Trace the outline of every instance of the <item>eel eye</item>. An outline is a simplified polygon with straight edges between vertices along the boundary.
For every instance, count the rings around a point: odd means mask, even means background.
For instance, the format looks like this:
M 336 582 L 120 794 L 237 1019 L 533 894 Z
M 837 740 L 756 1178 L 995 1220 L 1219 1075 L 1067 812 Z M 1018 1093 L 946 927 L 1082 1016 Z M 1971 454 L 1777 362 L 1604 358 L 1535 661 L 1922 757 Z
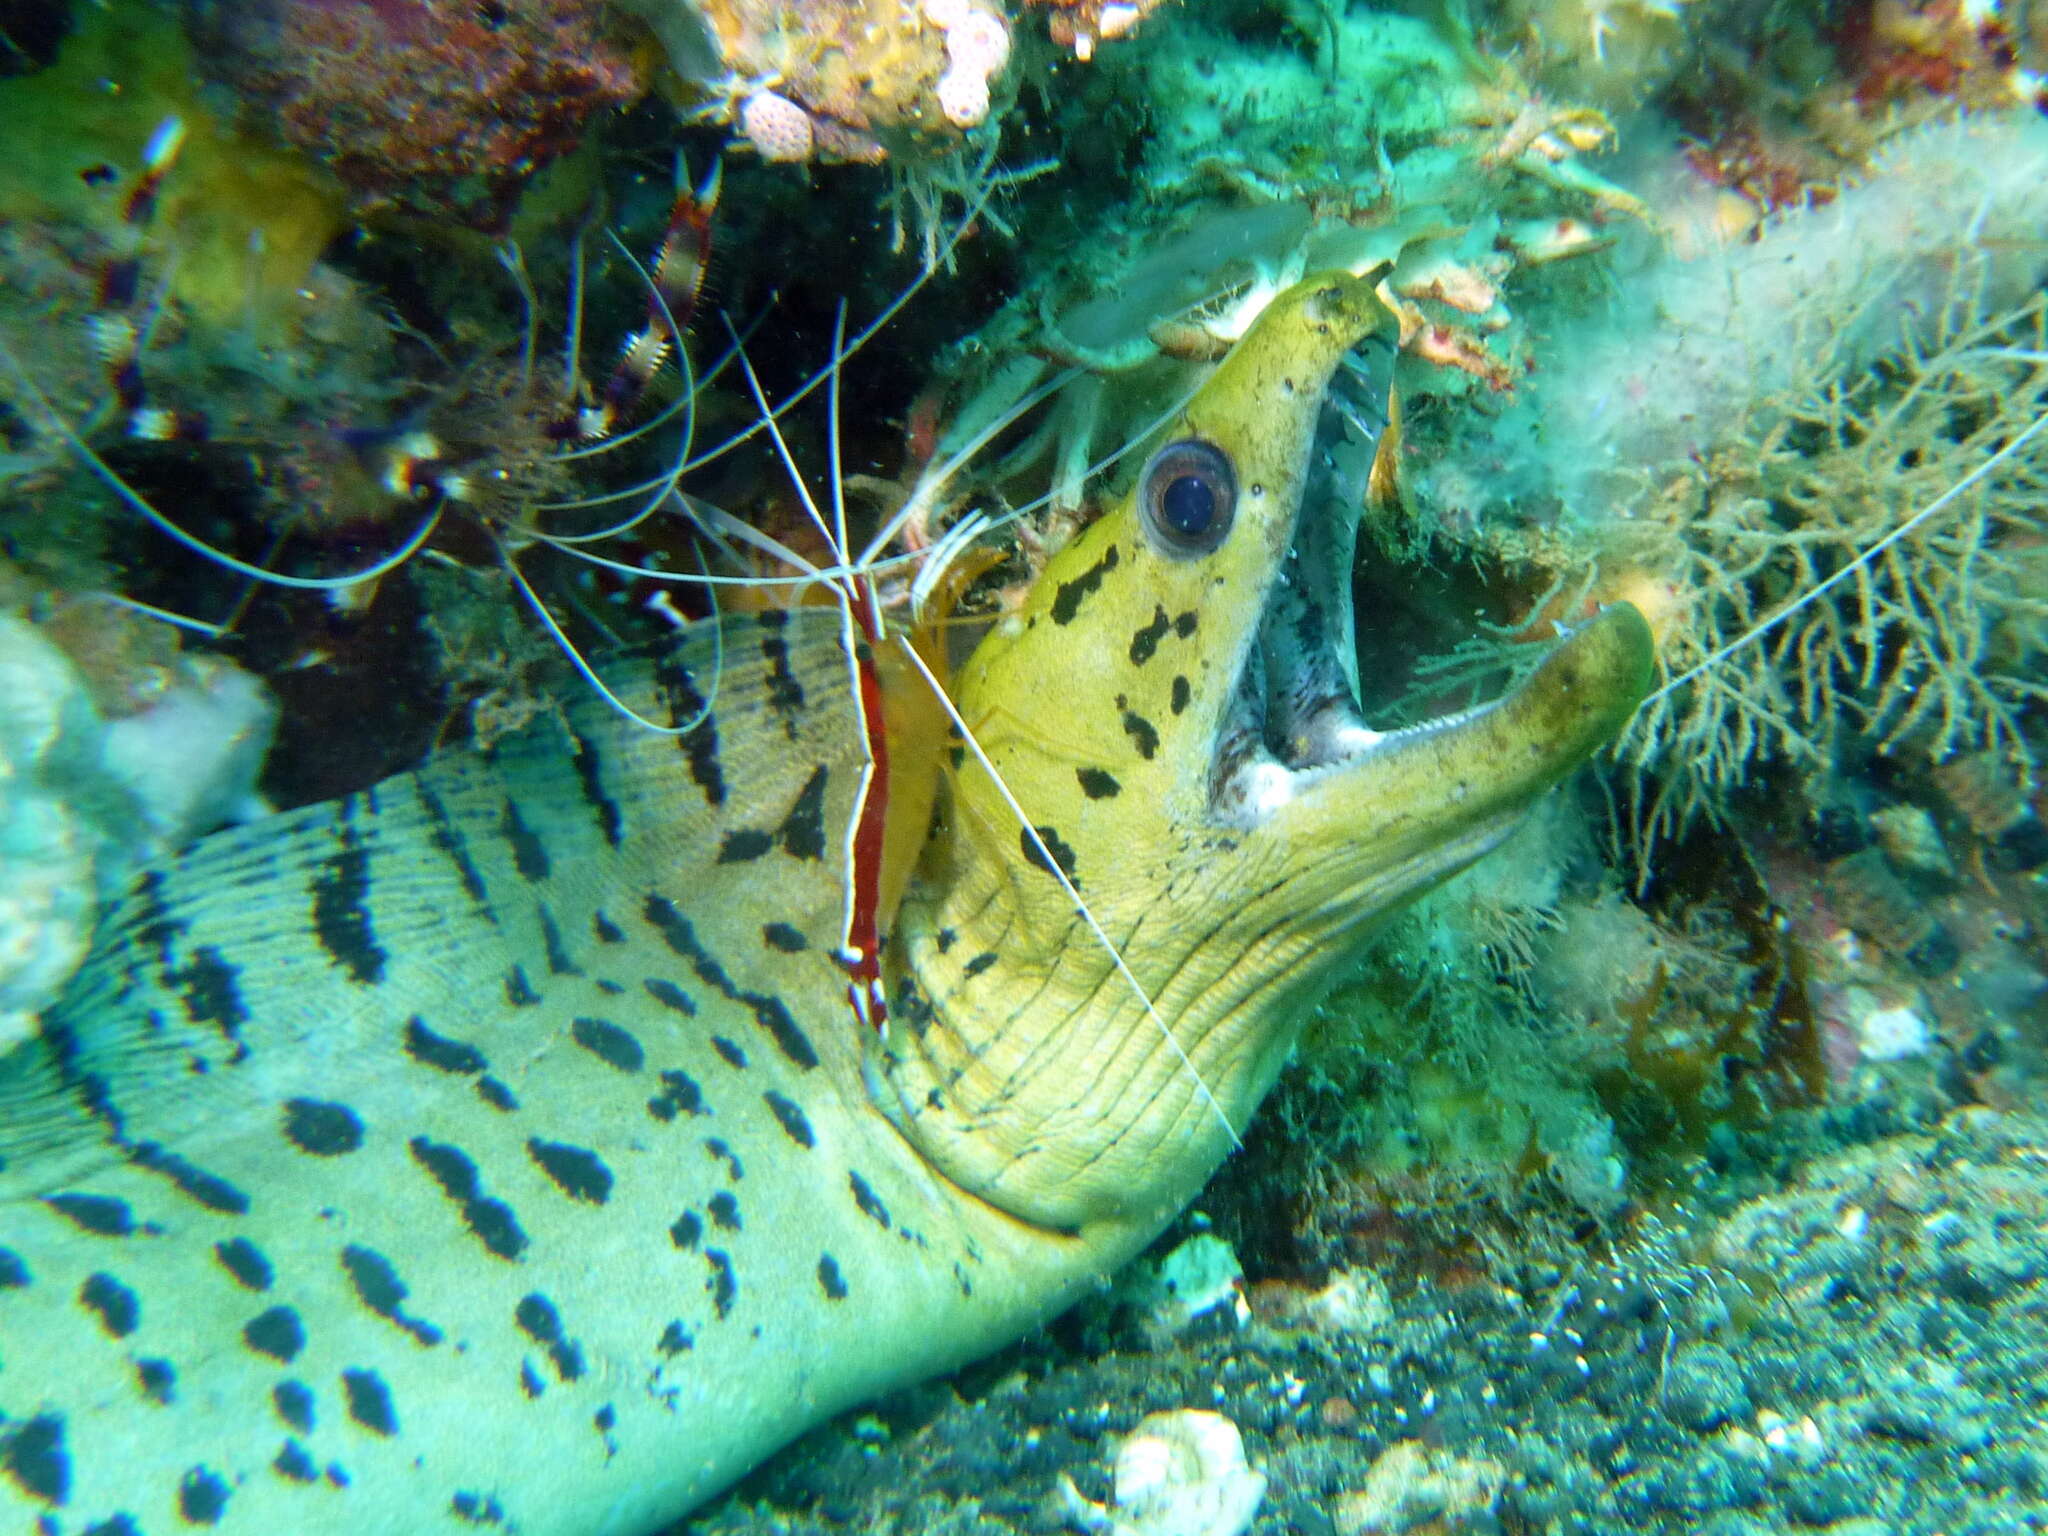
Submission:
M 1190 438 L 1165 446 L 1154 455 L 1143 471 L 1139 493 L 1147 524 L 1162 552 L 1178 557 L 1206 555 L 1221 547 L 1232 526 L 1237 496 L 1235 474 L 1227 454 L 1203 439 Z

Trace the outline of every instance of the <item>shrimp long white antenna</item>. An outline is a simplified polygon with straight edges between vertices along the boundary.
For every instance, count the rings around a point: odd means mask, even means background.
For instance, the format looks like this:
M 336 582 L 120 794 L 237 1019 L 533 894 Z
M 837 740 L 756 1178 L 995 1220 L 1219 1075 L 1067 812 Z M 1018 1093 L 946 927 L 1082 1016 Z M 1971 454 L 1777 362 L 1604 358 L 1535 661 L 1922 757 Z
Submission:
M 734 450 L 767 429 L 767 423 L 785 415 L 827 383 L 838 362 L 813 374 L 753 423 L 739 429 L 683 466 L 686 471 L 697 469 Z M 839 352 L 840 361 L 859 353 L 936 276 L 936 269 L 924 266 Z M 952 227 L 941 247 L 942 257 L 951 254 L 985 210 L 995 188 L 985 185 Z
M 1084 484 L 1102 475 L 1136 447 L 1146 442 L 1183 412 L 1201 386 L 1198 381 L 1121 442 L 1082 468 L 1074 479 Z M 930 572 L 929 562 L 943 546 L 947 562 L 956 559 L 970 539 L 954 544 L 944 535 L 922 556 L 914 552 L 891 557 L 872 557 L 871 570 L 881 575 L 922 559 L 917 578 L 930 592 L 942 572 Z M 1058 486 L 999 514 L 972 514 L 981 520 L 973 536 L 996 531 L 1021 521 L 1057 500 Z M 1034 390 L 975 438 L 981 446 L 1042 401 L 1045 392 Z M 890 538 L 901 532 L 902 513 L 889 522 Z M 1053 383 L 1070 382 L 1080 370 L 1069 370 Z M 948 463 L 947 474 L 956 473 L 961 463 Z M 944 480 L 934 477 L 934 499 Z M 885 541 L 879 537 L 870 547 L 875 550 Z M 964 462 L 964 455 L 955 455 L 955 459 Z
M 686 735 L 702 724 L 714 711 L 723 669 L 723 632 L 715 607 L 709 621 L 713 650 L 711 676 L 699 708 L 687 720 L 665 726 L 637 712 L 612 689 L 586 659 L 521 572 L 514 557 L 493 534 L 492 539 L 498 558 L 529 608 L 579 675 L 617 713 L 652 734 L 669 737 Z
M 95 591 L 79 594 L 85 600 L 106 603 L 176 628 L 199 634 L 211 640 L 222 640 L 229 632 L 227 626 L 195 618 L 113 592 Z
M 446 509 L 448 497 L 437 494 L 430 510 L 410 536 L 395 550 L 367 566 L 336 577 L 297 577 L 244 561 L 182 529 L 133 488 L 83 438 L 30 377 L 10 350 L 0 345 L 0 365 L 4 365 L 26 397 L 53 426 L 85 468 L 111 490 L 117 498 L 166 537 L 222 568 L 266 584 L 300 590 L 337 592 L 378 580 L 413 557 L 435 532 Z
M 530 384 L 537 345 L 538 327 L 538 300 L 524 259 L 523 250 L 517 241 L 509 238 L 496 248 L 497 260 L 510 276 L 522 305 L 522 341 L 520 353 L 520 380 L 522 389 Z
M 763 406 L 754 422 L 692 457 L 687 446 L 664 473 L 597 495 L 536 503 L 536 513 L 583 510 L 648 497 L 637 513 L 604 529 L 575 535 L 528 533 L 556 548 L 601 542 L 633 530 L 657 510 L 685 474 L 716 461 L 753 438 L 835 378 L 838 370 L 893 320 L 935 274 L 925 267 L 847 344 L 835 337 L 833 361 L 772 406 Z M 564 461 L 609 451 L 659 427 L 688 402 L 680 400 L 634 430 L 597 444 L 565 450 L 555 457 Z M 742 353 L 745 343 L 767 316 L 765 311 L 737 333 L 715 363 L 696 377 L 695 388 L 707 387 Z M 994 187 L 985 187 L 950 230 L 943 249 L 949 255 L 984 209 Z M 893 527 L 872 542 L 855 568 L 865 568 L 901 529 L 902 512 Z M 946 467 L 949 475 L 987 440 L 984 436 Z M 990 437 L 1015 419 L 1021 411 L 1008 413 L 988 431 Z M 1035 392 L 1022 409 L 1027 410 L 1052 391 Z M 645 269 L 621 246 L 623 252 L 646 282 Z M 640 572 L 654 579 L 679 579 L 652 572 Z M 847 556 L 840 554 L 840 571 L 845 571 Z
M 863 552 L 863 560 L 873 560 L 910 525 L 928 516 L 947 485 L 994 438 L 1074 380 L 1083 370 L 1069 367 L 1028 392 L 1015 405 L 999 414 L 938 465 L 924 470 L 904 504 L 880 527 Z
M 561 463 L 608 454 L 661 428 L 692 403 L 681 396 L 635 427 L 580 447 L 564 449 L 553 456 L 553 462 Z M 660 482 L 660 475 L 624 488 L 586 497 L 534 503 L 534 511 L 574 510 L 610 504 L 636 497 Z M 729 345 L 709 366 L 695 373 L 695 389 L 708 388 L 731 364 L 736 354 Z M 742 339 L 750 339 L 766 319 L 770 309 L 766 308 L 741 330 Z M 707 461 L 700 459 L 685 465 L 686 470 Z
M 1648 707 L 1719 665 L 1869 566 L 1873 561 L 1946 509 L 1957 498 L 1976 485 L 2048 427 L 2048 411 L 2044 413 L 2014 437 L 1893 530 L 1870 545 L 1837 570 L 1741 634 L 1718 647 L 1697 664 L 1648 695 L 1638 708 Z
M 873 543 L 860 561 L 849 562 L 840 453 L 840 376 L 853 348 L 844 343 L 844 306 L 836 318 L 831 359 L 818 377 L 829 380 L 829 443 L 832 507 L 829 523 L 801 472 L 744 346 L 738 346 L 738 359 L 762 416 L 758 428 L 768 432 L 804 510 L 841 564 L 828 570 L 810 566 L 803 580 L 824 582 L 835 595 L 840 612 L 851 692 L 864 734 L 872 734 L 875 724 L 866 719 L 856 631 L 864 632 L 879 644 L 885 638 L 869 560 L 877 546 Z M 1052 871 L 1064 894 L 1195 1085 L 1200 1099 L 1214 1114 L 1235 1148 L 1242 1148 L 1242 1139 L 1223 1107 L 1086 900 L 1055 859 L 1038 830 L 938 678 L 914 647 L 899 636 L 888 637 L 916 671 L 994 786 L 1046 868 Z M 874 783 L 876 764 L 871 756 L 855 796 L 850 825 L 857 828 L 865 813 L 865 801 Z M 845 932 L 852 934 L 856 879 L 848 878 Z M 974 515 L 967 538 L 978 534 Z M 857 1011 L 862 1007 L 858 988 L 853 993 Z
M 922 622 L 934 592 L 947 570 L 972 543 L 994 525 L 991 518 L 978 510 L 969 512 L 949 527 L 931 544 L 911 583 L 909 597 L 913 625 Z
M 791 575 L 726 575 L 664 571 L 601 555 L 576 545 L 593 541 L 589 536 L 567 537 L 523 529 L 524 535 L 587 564 L 638 580 L 701 587 L 800 588 L 860 577 L 889 577 L 914 566 L 929 595 L 944 569 L 934 569 L 931 562 L 943 546 L 947 562 L 957 558 L 974 536 L 999 530 L 1027 518 L 1056 499 L 1053 490 L 996 514 L 972 514 L 981 520 L 972 534 L 952 540 L 950 529 L 932 549 L 885 555 L 880 550 L 901 531 L 901 510 L 887 522 L 887 532 L 872 540 L 859 558 L 820 565 L 715 506 L 689 498 L 678 489 L 671 504 L 717 541 L 732 539 L 789 568 Z M 1093 481 L 1180 414 L 1200 386 L 1192 385 L 1130 435 L 1084 467 L 1077 478 Z M 1044 400 L 1046 391 L 1034 390 L 1004 411 L 976 437 L 982 447 Z M 947 469 L 948 476 L 963 466 L 964 454 L 955 454 Z M 932 475 L 933 498 L 944 482 Z
M 584 242 L 588 219 L 577 228 L 571 243 L 566 332 L 563 343 L 563 369 L 562 392 L 564 400 L 575 399 L 581 382 L 581 351 L 584 314 L 585 270 Z
M 751 585 L 788 583 L 807 584 L 843 573 L 836 567 L 821 568 L 787 545 L 736 516 L 710 503 L 695 501 L 679 495 L 678 500 L 689 519 L 707 534 L 736 565 L 742 563 L 728 541 L 740 543 L 803 574 L 792 578 L 758 578 L 749 576 L 716 579 L 721 583 L 730 582 Z
M 843 560 L 850 545 L 845 512 L 844 479 L 841 446 L 841 401 L 843 376 L 846 354 L 843 347 L 846 315 L 846 307 L 843 296 L 836 308 L 829 376 L 827 419 L 829 472 L 833 511 L 832 547 Z
M 684 416 L 681 443 L 668 469 L 635 490 L 584 503 L 588 505 L 644 493 L 646 498 L 639 511 L 608 527 L 577 535 L 552 535 L 526 529 L 530 536 L 556 547 L 604 541 L 630 532 L 654 515 L 676 492 L 687 463 L 695 429 L 696 384 L 675 316 L 656 282 L 614 232 L 606 230 L 609 237 L 646 286 L 673 342 L 678 370 L 683 378 L 683 395 L 679 404 Z M 532 510 L 551 510 L 562 504 L 544 504 Z
M 832 466 L 831 473 L 835 488 L 835 505 L 839 510 L 836 526 L 827 523 L 796 460 L 749 356 L 741 346 L 737 358 L 760 413 L 760 422 L 768 433 L 789 480 L 811 522 L 843 566 L 846 558 L 843 537 L 843 505 L 837 497 L 838 473 L 836 420 L 831 431 Z M 835 359 L 828 372 L 837 377 L 840 334 L 835 333 L 834 351 Z M 836 409 L 837 397 L 836 390 L 830 397 Z

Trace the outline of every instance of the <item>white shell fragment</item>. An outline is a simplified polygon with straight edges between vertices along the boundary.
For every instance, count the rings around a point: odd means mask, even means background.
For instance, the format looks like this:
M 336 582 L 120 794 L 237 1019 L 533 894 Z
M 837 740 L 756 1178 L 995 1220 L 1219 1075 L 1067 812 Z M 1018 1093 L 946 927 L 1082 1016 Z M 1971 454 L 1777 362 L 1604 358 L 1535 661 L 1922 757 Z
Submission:
M 974 73 L 949 69 L 941 78 L 935 91 L 942 111 L 950 123 L 963 129 L 975 126 L 985 120 L 992 102 L 985 78 Z
M 1148 1415 L 1120 1445 L 1115 1465 L 1113 1502 L 1106 1507 L 1084 1498 L 1064 1475 L 1059 1486 L 1066 1520 L 1094 1536 L 1240 1536 L 1249 1528 L 1266 1489 L 1267 1477 L 1247 1464 L 1240 1432 L 1231 1420 L 1214 1412 L 1182 1409 Z

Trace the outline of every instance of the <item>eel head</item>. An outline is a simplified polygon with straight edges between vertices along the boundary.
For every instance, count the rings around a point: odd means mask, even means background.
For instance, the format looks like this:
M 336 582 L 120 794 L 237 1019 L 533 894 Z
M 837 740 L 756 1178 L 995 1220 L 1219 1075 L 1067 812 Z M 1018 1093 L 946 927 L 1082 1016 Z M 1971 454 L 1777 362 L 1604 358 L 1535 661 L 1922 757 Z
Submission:
M 1276 1076 L 1303 1018 L 1380 919 L 1500 843 L 1533 801 L 1617 732 L 1649 685 L 1651 638 L 1636 610 L 1619 604 L 1588 622 L 1507 698 L 1458 717 L 1383 736 L 1365 726 L 1350 694 L 1348 568 L 1310 568 L 1320 547 L 1301 510 L 1321 398 L 1343 354 L 1386 319 L 1367 282 L 1337 274 L 1310 277 L 1275 301 L 1183 411 L 1122 502 L 1054 558 L 1022 607 L 985 638 L 957 680 L 957 705 L 998 777 L 962 749 L 938 832 L 898 919 L 893 1035 L 870 1063 L 879 1105 L 933 1165 L 966 1190 L 1026 1222 L 1076 1232 L 1102 1222 L 1151 1229 L 1194 1193 Z

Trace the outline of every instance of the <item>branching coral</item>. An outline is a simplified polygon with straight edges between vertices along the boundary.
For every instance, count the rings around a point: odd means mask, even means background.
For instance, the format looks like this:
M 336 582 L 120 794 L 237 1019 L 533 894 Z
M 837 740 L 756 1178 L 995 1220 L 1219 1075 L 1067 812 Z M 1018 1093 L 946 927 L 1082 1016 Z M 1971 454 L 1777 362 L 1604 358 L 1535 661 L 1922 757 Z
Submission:
M 954 245 L 948 238 L 949 228 L 956 222 L 955 209 L 966 209 L 1005 239 L 1014 238 L 1015 230 L 998 205 L 1020 186 L 1054 169 L 1055 162 L 1045 159 L 1010 169 L 997 162 L 1001 142 L 999 128 L 991 123 L 965 137 L 953 150 L 921 160 L 890 162 L 890 189 L 884 201 L 891 228 L 891 252 L 901 252 L 914 228 L 924 270 L 929 274 L 943 261 L 951 271 Z
M 2048 125 L 2019 115 L 1936 124 L 1899 136 L 1860 186 L 1772 221 L 1757 240 L 1699 257 L 1618 258 L 1625 284 L 1583 319 L 1556 325 L 1544 368 L 1496 415 L 1465 414 L 1460 441 L 1431 450 L 1408 481 L 1427 520 L 1512 565 L 1527 558 L 1569 593 L 1597 563 L 1596 597 L 1634 599 L 1659 629 L 1667 678 L 1700 672 L 1648 705 L 1623 745 L 1638 773 L 1633 821 L 1639 834 L 1674 829 L 1702 810 L 1716 810 L 1767 759 L 1825 767 L 1851 739 L 1884 752 L 1939 756 L 1979 746 L 2026 758 L 2019 711 L 2041 692 L 2026 670 L 2044 655 L 2039 495 L 2048 459 L 2048 432 L 2017 447 L 1927 520 L 1901 532 L 1908 519 L 1977 471 L 2048 412 L 2040 307 Z M 1538 601 L 1532 618 L 1570 621 L 1572 610 Z M 1782 620 L 1738 647 L 1736 640 L 1781 612 Z
M 1684 689 L 1661 696 L 1636 719 L 1623 748 L 1651 779 L 1643 812 L 1648 825 L 1669 825 L 1721 800 L 1763 758 L 1827 763 L 1849 735 L 1866 736 L 1882 754 L 1910 749 L 1935 758 L 1986 747 L 2026 758 L 2018 711 L 2048 692 L 2030 671 L 2048 656 L 2048 586 L 2040 544 L 2048 486 L 2048 433 L 2039 434 L 1934 515 L 1747 645 L 1713 662 Z M 2048 413 L 2048 301 L 2038 294 L 2017 311 L 1987 316 L 1977 275 L 1964 269 L 1926 340 L 1868 373 L 1845 368 L 1840 344 L 1819 333 L 1807 339 L 1805 374 L 1757 409 L 1773 425 L 1706 458 L 1611 536 L 1623 560 L 1667 574 L 1686 606 L 1665 640 L 1663 662 L 1673 676 L 1688 672 L 1864 554 Z

